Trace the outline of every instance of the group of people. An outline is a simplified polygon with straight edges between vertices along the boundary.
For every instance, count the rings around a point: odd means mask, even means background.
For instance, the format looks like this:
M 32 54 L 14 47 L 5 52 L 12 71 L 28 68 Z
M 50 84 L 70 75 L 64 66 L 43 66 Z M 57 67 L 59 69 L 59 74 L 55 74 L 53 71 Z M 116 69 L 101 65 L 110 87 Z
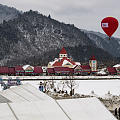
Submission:
M 119 118 L 120 120 L 120 108 L 116 108 L 115 110 L 115 114 L 116 118 Z

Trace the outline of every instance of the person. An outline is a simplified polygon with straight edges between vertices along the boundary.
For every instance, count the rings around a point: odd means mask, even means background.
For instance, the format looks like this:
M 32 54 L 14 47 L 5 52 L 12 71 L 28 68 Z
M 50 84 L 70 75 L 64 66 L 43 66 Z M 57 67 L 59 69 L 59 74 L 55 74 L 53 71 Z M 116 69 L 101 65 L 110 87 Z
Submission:
M 118 112 L 119 120 L 120 118 L 120 108 L 119 106 Z
M 117 117 L 118 116 L 117 113 L 117 107 L 115 110 L 115 116 Z

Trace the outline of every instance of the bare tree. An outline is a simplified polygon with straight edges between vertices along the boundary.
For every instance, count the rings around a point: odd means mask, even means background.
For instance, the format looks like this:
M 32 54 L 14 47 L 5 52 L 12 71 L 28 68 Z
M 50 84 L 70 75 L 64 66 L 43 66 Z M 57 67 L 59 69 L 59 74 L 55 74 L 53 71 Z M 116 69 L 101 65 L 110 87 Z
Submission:
M 45 92 L 47 92 L 54 88 L 54 80 L 44 80 L 44 84 L 43 82 L 44 86 Z
M 70 96 L 74 95 L 74 90 L 80 85 L 75 81 L 77 80 L 73 80 L 73 76 L 70 76 L 70 80 L 66 80 L 66 84 L 69 89 L 70 87 Z M 72 77 L 72 78 L 71 79 L 71 77 Z

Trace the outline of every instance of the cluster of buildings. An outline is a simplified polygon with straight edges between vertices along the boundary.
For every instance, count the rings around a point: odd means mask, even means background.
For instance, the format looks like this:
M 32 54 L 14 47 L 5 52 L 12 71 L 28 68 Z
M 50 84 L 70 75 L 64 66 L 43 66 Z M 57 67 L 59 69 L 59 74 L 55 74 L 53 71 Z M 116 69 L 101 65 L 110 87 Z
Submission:
M 120 65 L 116 65 L 112 67 L 108 67 L 102 71 L 98 70 L 98 66 L 97 61 L 94 55 L 89 59 L 89 63 L 87 65 L 83 65 L 79 62 L 76 62 L 69 58 L 67 53 L 64 47 L 60 50 L 59 57 L 54 59 L 54 60 L 48 63 L 48 66 L 35 66 L 27 65 L 11 67 L 3 66 L 0 67 L 0 75 L 31 75 L 86 75 L 95 74 L 103 75 L 103 72 L 106 76 L 106 74 L 115 75 L 120 74 Z
M 68 57 L 67 53 L 64 47 L 63 47 L 60 52 L 59 54 L 59 58 L 55 58 L 54 61 L 48 63 L 48 68 L 47 66 L 48 70 L 47 68 L 49 74 L 59 74 L 57 75 L 66 74 L 70 74 L 85 75 L 89 75 L 89 74 L 97 72 L 97 61 L 94 56 L 91 57 L 89 61 L 89 65 L 81 65 L 81 63 L 80 62 L 76 62 L 72 60 L 72 59 Z

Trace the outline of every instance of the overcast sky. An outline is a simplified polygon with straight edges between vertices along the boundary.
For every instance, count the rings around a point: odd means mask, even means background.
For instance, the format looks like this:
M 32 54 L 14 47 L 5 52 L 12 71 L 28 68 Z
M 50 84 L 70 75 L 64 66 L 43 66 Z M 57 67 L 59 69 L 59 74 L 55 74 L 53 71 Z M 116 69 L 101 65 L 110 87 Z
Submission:
M 64 22 L 68 24 L 75 24 L 75 26 L 81 29 L 85 29 L 93 31 L 96 31 L 104 33 L 101 28 L 101 20 L 106 17 L 109 16 L 111 16 L 117 18 L 120 23 L 120 0 L 0 0 L 0 3 L 8 6 L 17 8 L 18 10 L 27 11 L 31 9 L 34 10 L 36 10 L 45 15 L 49 15 L 50 14 L 52 18 L 56 19 L 62 22 Z M 119 27 L 113 36 L 118 37 L 120 38 L 120 29 Z

